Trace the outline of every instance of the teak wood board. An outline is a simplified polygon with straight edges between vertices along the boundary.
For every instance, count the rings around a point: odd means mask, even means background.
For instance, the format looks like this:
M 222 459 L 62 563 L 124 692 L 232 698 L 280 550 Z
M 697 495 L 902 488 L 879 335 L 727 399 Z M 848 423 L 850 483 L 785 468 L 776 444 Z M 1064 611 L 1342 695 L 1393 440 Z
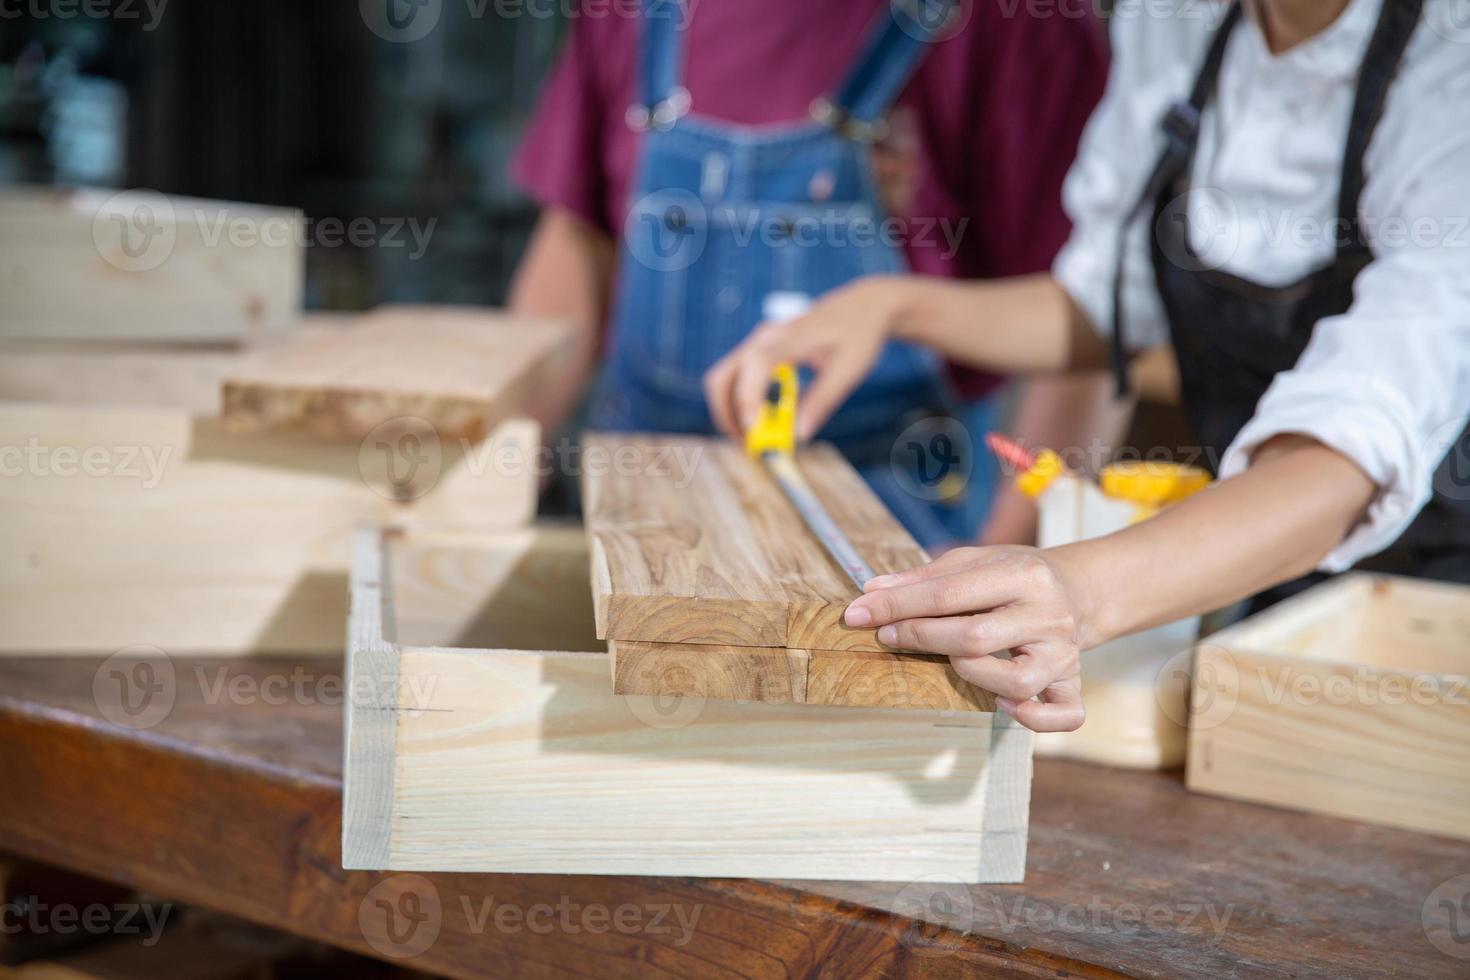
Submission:
M 609 641 L 615 692 L 833 706 L 994 711 L 994 696 L 959 679 L 946 658 L 893 651 L 879 644 L 873 629 L 851 629 L 841 621 L 847 605 L 861 593 L 832 559 L 761 464 L 727 441 L 649 435 L 591 434 L 586 441 L 589 465 L 584 468 L 584 504 L 599 636 Z M 833 447 L 820 445 L 802 451 L 797 462 L 809 484 L 844 532 L 879 574 L 907 569 L 927 561 L 927 556 Z
M 549 377 L 558 357 L 568 349 L 570 334 L 563 325 L 469 307 L 383 306 L 364 316 L 353 329 L 301 337 L 258 354 L 223 381 L 222 422 L 230 432 L 306 432 L 329 438 L 360 439 L 386 422 L 408 418 L 428 423 L 437 439 L 482 440 L 497 419 L 526 402 Z
M 872 629 L 852 629 L 841 622 L 846 605 L 861 592 L 828 555 L 761 464 L 727 440 L 599 433 L 586 436 L 587 459 L 608 459 L 610 466 L 584 469 L 584 515 L 592 551 L 592 574 L 600 634 L 604 639 L 802 649 L 885 651 Z M 905 570 L 928 561 L 926 555 L 833 447 L 821 444 L 801 452 L 797 461 L 818 498 L 878 574 Z
M 444 580 L 434 620 L 464 622 L 464 616 L 445 615 L 444 601 L 495 611 L 494 637 L 514 636 L 516 611 L 496 596 L 508 568 L 540 568 L 537 579 L 556 582 L 559 558 L 532 559 L 523 533 L 508 537 L 514 558 L 476 563 L 441 538 L 419 544 L 414 533 L 364 531 L 357 539 L 350 615 L 343 860 L 347 868 L 433 871 L 784 877 L 907 881 L 933 874 L 961 881 L 1019 881 L 1024 874 L 1031 735 L 1000 714 L 867 710 L 614 695 L 605 653 L 416 646 L 429 619 L 405 607 L 431 583 Z M 562 616 L 576 619 L 576 601 L 568 596 Z M 479 579 L 490 593 L 477 596 L 471 582 Z M 588 834 L 590 813 L 596 813 L 596 834 Z M 527 614 L 546 616 L 539 600 Z

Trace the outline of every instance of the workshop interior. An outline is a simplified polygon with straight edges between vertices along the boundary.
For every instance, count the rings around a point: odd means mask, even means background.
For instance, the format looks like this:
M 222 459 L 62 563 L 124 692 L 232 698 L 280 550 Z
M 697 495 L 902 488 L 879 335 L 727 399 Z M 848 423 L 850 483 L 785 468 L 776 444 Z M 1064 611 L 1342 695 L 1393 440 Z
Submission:
M 1470 7 L 1459 0 L 379 0 L 273 4 L 176 0 L 0 0 L 0 977 L 22 980 L 290 980 L 313 977 L 1470 977 Z

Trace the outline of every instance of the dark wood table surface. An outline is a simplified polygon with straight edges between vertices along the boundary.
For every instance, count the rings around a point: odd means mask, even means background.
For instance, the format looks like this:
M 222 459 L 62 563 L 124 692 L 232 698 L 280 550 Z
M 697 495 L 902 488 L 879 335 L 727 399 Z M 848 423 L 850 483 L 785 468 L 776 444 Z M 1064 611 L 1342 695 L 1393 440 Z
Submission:
M 383 958 L 450 976 L 1130 976 L 1470 977 L 1470 920 L 1450 922 L 1441 884 L 1470 872 L 1470 843 L 1222 800 L 1186 792 L 1178 773 L 1140 773 L 1062 761 L 1037 760 L 1027 881 L 1021 886 L 965 886 L 938 879 L 905 885 L 538 875 L 345 873 L 339 859 L 342 724 L 340 660 L 222 660 L 173 657 L 170 677 L 134 677 L 164 694 L 166 713 L 137 700 L 122 710 L 119 686 L 98 659 L 0 659 L 0 848 Z M 391 928 L 393 909 L 404 911 L 412 930 Z M 502 905 L 521 916 L 496 920 Z

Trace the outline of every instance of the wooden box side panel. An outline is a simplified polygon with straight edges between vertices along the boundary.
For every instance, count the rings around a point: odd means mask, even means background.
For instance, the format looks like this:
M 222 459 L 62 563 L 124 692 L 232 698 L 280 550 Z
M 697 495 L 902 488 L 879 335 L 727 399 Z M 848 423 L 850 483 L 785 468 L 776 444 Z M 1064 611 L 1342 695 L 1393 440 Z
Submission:
M 987 799 L 1007 782 L 990 755 L 991 715 L 868 711 L 612 695 L 606 661 L 599 655 L 405 649 L 401 656 L 390 866 L 395 870 L 572 873 L 902 880 L 940 874 L 978 883 L 985 875 Z M 1014 873 L 1014 858 L 1001 855 L 997 872 Z M 1013 813 L 1005 843 L 1013 848 L 1017 831 Z M 1029 756 L 1007 764 L 1029 769 Z
M 1196 652 L 1186 782 L 1192 790 L 1470 839 L 1470 739 L 1470 687 L 1463 678 L 1379 670 L 1225 648 L 1203 643 Z

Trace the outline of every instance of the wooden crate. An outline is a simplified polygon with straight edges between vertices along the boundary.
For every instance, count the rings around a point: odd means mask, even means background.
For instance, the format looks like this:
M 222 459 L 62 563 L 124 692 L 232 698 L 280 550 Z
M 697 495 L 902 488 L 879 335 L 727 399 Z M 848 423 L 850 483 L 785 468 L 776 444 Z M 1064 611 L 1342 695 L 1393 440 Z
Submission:
M 1354 574 L 1332 580 L 1203 640 L 1196 648 L 1186 782 L 1193 790 L 1461 838 L 1470 839 L 1470 587 L 1385 576 Z
M 494 389 L 475 416 L 476 438 L 434 430 L 331 439 L 296 432 L 243 434 L 227 431 L 216 417 L 223 379 L 251 369 L 260 353 L 180 347 L 149 350 L 9 343 L 0 357 L 0 622 L 0 651 L 20 654 L 109 653 L 135 646 L 157 647 L 169 653 L 341 653 L 353 531 L 386 523 L 521 527 L 535 516 L 537 482 L 532 457 L 540 427 L 515 415 L 516 399 Z M 521 323 L 524 376 L 530 378 L 558 349 Z M 305 342 L 348 338 L 361 328 L 332 317 L 300 328 Z M 431 312 L 415 310 L 407 327 L 432 346 L 438 327 Z M 410 472 L 397 457 L 379 449 L 403 437 L 423 464 Z M 480 310 L 478 327 L 490 337 L 516 332 L 514 324 Z M 386 417 L 397 411 L 393 401 L 371 390 L 363 394 Z M 449 314 L 455 335 L 467 328 L 464 310 Z M 404 313 L 391 310 L 358 318 L 376 324 Z M 468 399 L 455 401 L 460 419 L 470 414 Z M 499 378 L 515 389 L 523 377 Z
M 200 200 L 140 191 L 24 189 L 8 188 L 0 198 L 0 337 L 57 340 L 140 340 L 182 342 L 233 342 L 258 340 L 293 329 L 301 313 L 305 254 L 302 213 L 231 202 Z
M 358 539 L 352 577 L 342 854 L 348 869 L 759 877 L 875 880 L 1020 881 L 1024 872 L 1031 774 L 1030 734 L 1000 714 L 847 708 L 614 695 L 608 656 L 599 650 L 580 528 L 538 528 L 502 536 L 365 531 Z

